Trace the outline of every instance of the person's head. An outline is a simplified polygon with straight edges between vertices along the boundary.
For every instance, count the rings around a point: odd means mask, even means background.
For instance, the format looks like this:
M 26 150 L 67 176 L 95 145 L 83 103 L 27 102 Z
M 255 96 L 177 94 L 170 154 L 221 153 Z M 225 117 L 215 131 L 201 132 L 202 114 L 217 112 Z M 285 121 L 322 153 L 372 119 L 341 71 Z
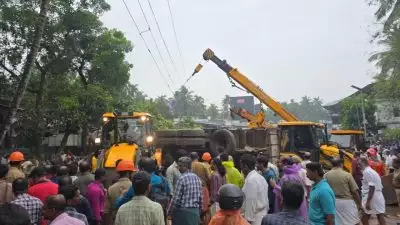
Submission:
M 58 177 L 69 175 L 69 169 L 68 167 L 63 165 L 63 166 L 58 167 L 57 174 Z
M 240 159 L 241 168 L 245 176 L 246 175 L 251 171 L 255 169 L 256 161 L 255 157 L 253 155 L 249 154 L 243 154 Z
M 66 204 L 70 206 L 75 206 L 79 204 L 80 202 L 80 193 L 79 188 L 74 185 L 70 184 L 68 185 L 66 185 L 59 188 L 59 194 L 63 195 L 66 201 Z
M 98 168 L 100 169 L 96 169 L 94 176 L 95 174 L 95 180 L 101 182 L 101 183 L 105 182 L 106 178 L 106 170 L 103 168 Z
M 244 194 L 241 189 L 237 186 L 233 184 L 226 184 L 222 186 L 221 186 L 218 192 L 218 202 L 219 204 L 221 209 L 226 210 L 239 210 L 242 206 L 244 199 Z
M 212 169 L 218 171 L 219 175 L 223 177 L 226 175 L 226 168 L 222 165 L 222 161 L 218 158 L 214 158 L 211 165 Z
M 303 156 L 304 160 L 310 160 L 311 158 L 311 153 L 309 152 L 305 152 Z
M 318 181 L 321 180 L 324 174 L 321 164 L 318 162 L 311 162 L 306 165 L 307 172 L 307 176 L 310 180 L 314 181 Z
M 178 162 L 178 160 L 182 157 L 188 156 L 187 155 L 187 151 L 183 149 L 178 149 L 175 154 L 174 161 L 177 162 Z
M 289 181 L 288 182 L 284 182 L 281 188 L 281 192 L 282 200 L 283 207 L 292 210 L 298 210 L 300 207 L 304 199 L 304 189 L 302 185 L 298 183 Z
M 154 159 L 147 157 L 144 157 L 140 160 L 139 165 L 140 170 L 143 170 L 151 174 L 152 173 L 155 171 L 156 164 Z
M 129 160 L 123 160 L 119 162 L 116 167 L 116 171 L 118 172 L 120 178 L 124 178 L 125 177 L 130 178 L 132 173 L 135 171 L 134 165 L 133 161 Z
M 340 168 L 343 166 L 343 161 L 340 157 L 336 157 L 332 159 L 331 162 L 333 167 Z
M 68 175 L 63 175 L 65 176 L 61 176 L 58 181 L 59 188 L 60 188 L 64 186 L 72 184 L 72 178 Z
M 136 195 L 145 195 L 149 192 L 150 186 L 150 182 L 151 178 L 150 174 L 145 171 L 138 171 L 140 172 L 136 172 L 133 176 L 132 182 L 132 186 L 134 190 Z
M 229 161 L 229 155 L 227 153 L 223 152 L 224 153 L 221 153 L 219 157 L 220 157 L 221 161 L 224 162 Z
M 72 176 L 76 176 L 78 172 L 78 166 L 75 164 L 70 164 L 68 168 L 69 168 L 69 175 Z
M 191 168 L 192 163 L 191 158 L 187 157 L 182 157 L 178 160 L 178 164 L 179 170 L 181 173 L 184 173 L 192 169 Z
M 399 169 L 400 167 L 400 158 L 397 158 L 397 157 L 393 159 L 393 163 L 392 164 L 394 169 Z
M 91 167 L 89 163 L 90 162 L 84 161 L 82 161 L 79 165 L 79 171 L 82 173 L 89 172 Z
M 293 164 L 301 164 L 302 161 L 300 157 L 296 155 L 292 156 L 291 158 L 293 162 Z
M 256 160 L 256 168 L 258 171 L 262 171 L 263 172 L 268 168 L 268 164 L 269 160 L 268 160 L 267 156 L 263 155 L 259 155 Z
M 0 224 L 3 225 L 30 225 L 31 223 L 29 215 L 26 209 L 18 205 L 10 203 L 6 203 L 4 204 L 0 204 Z
M 206 162 L 210 163 L 210 162 L 212 158 L 210 153 L 209 152 L 205 152 L 204 154 L 203 152 L 202 159 L 205 163 Z
M 14 196 L 18 196 L 27 193 L 28 189 L 28 181 L 26 179 L 22 178 L 18 178 L 14 180 L 12 184 L 12 189 Z
M 359 158 L 361 154 L 361 152 L 359 151 L 355 151 L 353 157 L 355 158 Z
M 46 169 L 43 167 L 36 167 L 31 173 L 29 176 L 29 177 L 32 181 L 35 184 L 39 182 L 41 180 L 45 179 L 46 173 Z
M 47 197 L 44 204 L 43 209 L 43 214 L 44 218 L 51 221 L 64 212 L 66 207 L 66 201 L 64 196 L 60 194 L 56 195 L 52 195 Z
M 363 157 L 359 157 L 361 158 L 358 158 L 357 162 L 361 170 L 363 170 L 369 166 L 368 158 Z
M 9 159 L 10 166 L 19 166 L 25 159 L 23 153 L 19 151 L 15 151 L 10 154 L 8 159 Z
M 196 152 L 191 152 L 190 155 L 191 160 L 194 161 L 198 161 L 199 157 L 198 153 Z
M 4 164 L 0 164 L 0 179 L 5 179 L 7 175 L 9 170 L 9 166 Z

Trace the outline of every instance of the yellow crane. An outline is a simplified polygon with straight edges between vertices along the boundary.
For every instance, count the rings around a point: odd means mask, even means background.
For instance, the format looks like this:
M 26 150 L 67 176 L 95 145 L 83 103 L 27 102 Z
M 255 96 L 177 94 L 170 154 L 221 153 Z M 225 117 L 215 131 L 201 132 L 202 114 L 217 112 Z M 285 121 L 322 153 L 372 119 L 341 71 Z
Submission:
M 305 152 L 310 152 L 312 156 L 312 161 L 320 161 L 326 168 L 331 166 L 329 159 L 338 156 L 342 156 L 345 160 L 344 166 L 346 170 L 351 171 L 351 166 L 352 154 L 347 152 L 342 151 L 335 146 L 328 145 L 325 125 L 307 121 L 301 121 L 293 114 L 286 109 L 279 103 L 266 93 L 255 83 L 237 69 L 228 64 L 225 60 L 220 60 L 211 49 L 207 49 L 203 54 L 203 59 L 207 61 L 211 61 L 224 71 L 229 78 L 234 80 L 241 86 L 260 100 L 260 102 L 266 105 L 284 120 L 284 122 L 279 122 L 277 125 L 279 129 L 280 155 L 291 155 L 296 154 L 301 156 Z M 199 72 L 203 68 L 203 64 L 198 64 L 195 69 L 192 75 L 193 76 Z
M 267 128 L 272 126 L 266 122 L 265 119 L 266 114 L 262 111 L 256 113 L 255 115 L 242 108 L 238 107 L 231 107 L 230 109 L 231 113 L 235 114 L 241 117 L 242 118 L 247 120 L 249 124 L 248 125 L 249 128 Z

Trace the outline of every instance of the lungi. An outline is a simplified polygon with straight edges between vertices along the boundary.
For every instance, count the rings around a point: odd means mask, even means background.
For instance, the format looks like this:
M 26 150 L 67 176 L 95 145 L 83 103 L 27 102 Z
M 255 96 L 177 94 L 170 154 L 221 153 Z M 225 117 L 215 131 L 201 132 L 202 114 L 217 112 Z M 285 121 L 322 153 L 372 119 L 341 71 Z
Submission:
M 370 203 L 371 210 L 366 210 L 365 206 L 368 197 L 367 194 L 363 196 L 362 197 L 362 207 L 365 213 L 369 215 L 375 214 L 373 215 L 381 214 L 385 213 L 385 200 L 382 191 L 375 191 Z
M 358 210 L 356 203 L 351 199 L 336 199 L 336 212 L 335 219 L 337 224 L 350 225 L 354 225 L 359 223 L 360 221 Z
M 200 219 L 200 213 L 198 208 L 178 208 L 174 210 L 172 214 L 172 225 L 199 225 Z

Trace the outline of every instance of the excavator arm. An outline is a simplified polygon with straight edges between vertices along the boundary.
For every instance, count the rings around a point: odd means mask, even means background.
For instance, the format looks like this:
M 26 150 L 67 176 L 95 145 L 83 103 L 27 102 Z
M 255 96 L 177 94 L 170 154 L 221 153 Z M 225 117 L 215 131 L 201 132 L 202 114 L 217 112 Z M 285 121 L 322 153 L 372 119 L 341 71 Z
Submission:
M 263 111 L 259 112 L 255 115 L 242 108 L 237 107 L 233 107 L 231 108 L 230 109 L 231 113 L 235 114 L 239 116 L 244 119 L 246 119 L 249 123 L 249 128 L 266 128 L 271 127 L 270 125 L 265 122 L 265 114 Z
M 243 74 L 235 68 L 233 68 L 224 60 L 219 59 L 214 53 L 211 49 L 207 49 L 203 54 L 203 59 L 207 61 L 212 61 L 230 77 L 251 93 L 257 98 L 264 104 L 266 105 L 284 120 L 289 122 L 300 121 L 297 117 L 285 109 L 281 104 L 276 101 L 271 97 L 264 92 L 260 87 L 250 80 Z M 192 76 L 197 73 L 202 69 L 202 65 L 200 63 L 196 68 Z

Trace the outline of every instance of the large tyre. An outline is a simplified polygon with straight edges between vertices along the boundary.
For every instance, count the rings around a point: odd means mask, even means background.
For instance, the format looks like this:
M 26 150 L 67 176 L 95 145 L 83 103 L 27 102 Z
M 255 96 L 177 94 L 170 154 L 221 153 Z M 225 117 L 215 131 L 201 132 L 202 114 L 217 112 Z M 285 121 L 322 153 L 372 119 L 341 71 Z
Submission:
M 178 131 L 176 130 L 171 129 L 169 130 L 160 130 L 156 131 L 156 135 L 158 138 L 161 137 L 177 137 L 178 135 Z
M 217 130 L 212 134 L 210 142 L 210 148 L 213 154 L 217 154 L 222 152 L 222 151 L 227 153 L 230 154 L 236 150 L 236 143 L 235 136 L 230 131 L 225 129 L 220 129 L 222 130 Z
M 177 136 L 180 137 L 205 137 L 205 133 L 204 130 L 200 129 L 181 129 L 183 130 L 178 130 L 177 132 Z

